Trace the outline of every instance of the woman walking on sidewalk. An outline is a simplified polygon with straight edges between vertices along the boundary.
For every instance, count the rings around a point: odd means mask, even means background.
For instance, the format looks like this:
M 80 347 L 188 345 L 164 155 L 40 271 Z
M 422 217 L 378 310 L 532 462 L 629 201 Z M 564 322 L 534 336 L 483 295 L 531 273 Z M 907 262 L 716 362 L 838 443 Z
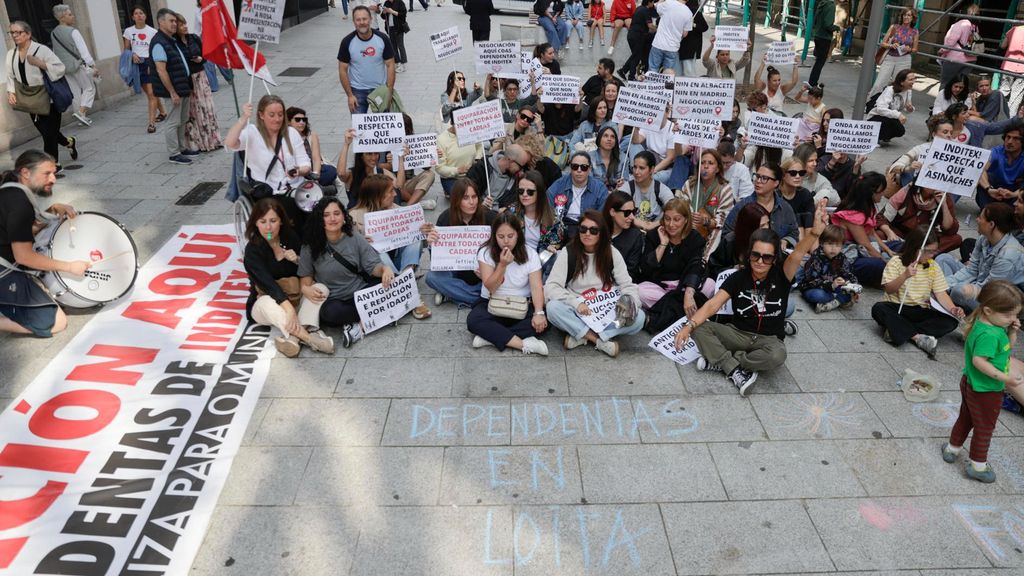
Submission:
M 159 81 L 149 59 L 150 49 L 150 43 L 157 30 L 146 24 L 146 13 L 141 6 L 137 6 L 132 10 L 133 25 L 125 29 L 122 35 L 123 39 L 124 49 L 132 51 L 132 61 L 139 66 L 141 84 L 147 98 L 148 110 L 148 121 L 147 132 L 152 133 L 156 132 L 155 123 L 163 121 L 167 116 L 162 101 L 154 94 L 152 86 L 154 80 Z
M 193 88 L 189 104 L 189 119 L 185 126 L 185 149 L 207 152 L 223 147 L 219 131 L 212 91 L 204 67 L 204 60 L 202 56 L 202 41 L 198 35 L 189 33 L 188 24 L 184 17 L 178 16 L 178 37 L 186 48 Z

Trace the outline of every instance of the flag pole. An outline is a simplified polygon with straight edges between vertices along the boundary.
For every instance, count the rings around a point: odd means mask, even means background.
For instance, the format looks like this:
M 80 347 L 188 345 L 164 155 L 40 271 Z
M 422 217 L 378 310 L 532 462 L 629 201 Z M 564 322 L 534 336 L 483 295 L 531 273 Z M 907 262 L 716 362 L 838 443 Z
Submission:
M 229 81 L 232 90 L 233 96 L 233 102 L 235 106 L 236 110 L 236 117 L 240 119 L 240 108 L 238 102 L 237 92 L 234 80 L 234 74 L 232 74 L 232 78 Z
M 252 68 L 247 102 L 251 104 L 252 102 L 253 92 L 256 70 L 256 60 L 258 59 L 259 49 L 259 40 L 257 40 L 255 44 L 253 60 L 251 64 Z

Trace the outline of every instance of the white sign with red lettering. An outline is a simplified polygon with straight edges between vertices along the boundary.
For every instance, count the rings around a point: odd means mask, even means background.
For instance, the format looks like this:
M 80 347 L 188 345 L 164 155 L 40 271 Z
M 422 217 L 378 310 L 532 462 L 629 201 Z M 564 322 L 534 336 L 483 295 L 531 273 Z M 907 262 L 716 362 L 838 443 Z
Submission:
M 421 299 L 416 282 L 414 269 L 408 268 L 403 272 L 395 276 L 388 287 L 378 285 L 354 292 L 354 303 L 360 318 L 363 334 L 368 334 L 395 322 L 420 305 Z
M 371 245 L 379 252 L 385 252 L 417 242 L 424 238 L 421 228 L 425 223 L 424 215 L 422 206 L 418 203 L 410 206 L 404 206 L 387 210 L 366 213 L 364 217 L 364 232 L 371 240 Z
M 628 88 L 622 88 L 619 92 L 613 116 L 614 121 L 620 124 L 642 128 L 650 128 L 655 129 L 661 126 L 664 115 L 669 104 L 669 100 L 658 93 Z
M 506 136 L 505 125 L 499 100 L 492 100 L 483 104 L 479 104 L 456 110 L 452 112 L 457 140 L 460 146 L 464 146 L 489 141 L 495 138 Z
M 463 271 L 474 270 L 478 269 L 477 255 L 482 245 L 490 239 L 490 226 L 444 226 L 436 228 L 438 239 L 431 244 L 431 271 Z
M 584 292 L 583 296 L 590 310 L 591 314 L 581 315 L 577 310 L 577 316 L 592 330 L 596 333 L 604 332 L 616 317 L 616 305 L 621 296 L 621 292 L 617 286 L 610 291 L 591 289 Z
M 745 26 L 733 26 L 719 25 L 714 28 L 714 50 L 746 51 L 749 39 L 749 27 Z

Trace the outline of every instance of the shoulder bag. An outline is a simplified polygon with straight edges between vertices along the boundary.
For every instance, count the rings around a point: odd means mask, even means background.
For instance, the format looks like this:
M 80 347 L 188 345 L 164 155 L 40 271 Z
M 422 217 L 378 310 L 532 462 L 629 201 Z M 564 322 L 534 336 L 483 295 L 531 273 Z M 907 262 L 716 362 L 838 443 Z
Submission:
M 487 312 L 493 316 L 517 320 L 524 320 L 528 311 L 529 303 L 528 299 L 523 296 L 497 296 L 491 295 L 488 301 Z
M 328 244 L 326 249 L 333 259 L 354 274 L 360 277 L 369 285 L 374 285 L 379 283 L 379 279 L 367 273 L 342 256 Z
M 299 277 L 291 277 L 279 278 L 275 281 L 281 289 L 286 295 L 288 300 L 297 310 L 302 296 L 301 291 L 301 287 Z M 256 291 L 259 296 L 265 295 L 265 292 L 257 286 Z
M 39 116 L 44 115 L 48 115 L 50 108 L 50 98 L 45 86 L 31 86 L 15 78 L 15 89 L 16 103 L 11 107 L 15 110 Z M 12 72 L 18 69 L 17 60 L 18 51 L 15 49 L 11 51 L 12 56 L 10 64 Z
M 74 96 L 66 77 L 63 76 L 57 80 L 52 80 L 49 75 L 48 71 L 44 69 L 40 69 L 42 74 L 45 88 L 50 100 L 59 113 L 63 113 L 70 108 L 73 102 Z M 35 56 L 38 52 L 38 47 L 32 56 Z
M 28 308 L 34 308 L 57 305 L 36 276 L 30 271 L 20 269 L 0 256 L 0 305 Z
M 240 192 L 254 202 L 274 195 L 274 191 L 272 187 L 265 182 L 257 182 L 252 180 L 251 171 L 247 166 L 246 173 L 237 180 L 238 188 Z M 273 157 L 266 171 L 264 178 L 266 180 L 269 176 L 279 158 L 282 149 L 283 137 L 283 130 L 278 135 Z

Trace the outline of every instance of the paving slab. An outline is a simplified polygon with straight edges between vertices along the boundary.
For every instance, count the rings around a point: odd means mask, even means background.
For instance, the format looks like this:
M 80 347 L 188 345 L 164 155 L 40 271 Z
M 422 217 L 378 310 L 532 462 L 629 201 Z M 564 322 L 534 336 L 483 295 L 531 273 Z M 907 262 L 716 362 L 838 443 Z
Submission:
M 824 353 L 792 353 L 787 356 L 786 366 L 803 392 L 842 392 L 872 390 L 877 391 L 888 391 L 893 389 L 892 382 L 899 377 L 879 353 L 843 353 L 828 352 Z
M 661 508 L 677 572 L 680 576 L 713 574 L 792 573 L 815 571 L 834 571 L 834 566 L 824 548 L 802 504 L 796 501 L 762 502 L 746 502 L 696 503 L 662 504 Z
M 643 443 L 695 442 L 752 441 L 763 440 L 768 438 L 749 401 L 734 394 L 724 395 L 653 397 L 641 397 L 632 399 L 636 413 L 650 415 L 653 424 L 638 427 Z M 639 421 L 648 422 L 638 416 Z
M 260 396 L 266 398 L 330 398 L 334 392 L 346 363 L 345 359 L 335 358 L 307 358 L 300 362 L 279 355 L 271 362 L 271 368 Z
M 440 505 L 501 504 L 579 504 L 583 498 L 577 452 L 574 447 L 514 447 L 450 447 L 445 449 L 440 501 Z
M 640 443 L 643 428 L 659 426 L 657 418 L 648 418 L 643 407 L 638 415 L 630 398 L 614 397 L 579 397 L 511 399 L 511 444 L 516 445 L 567 445 Z
M 456 359 L 453 386 L 453 395 L 465 397 L 512 397 L 552 395 L 565 396 L 569 393 L 565 361 L 564 357 L 547 357 L 525 356 L 510 348 L 507 353 L 515 356 L 489 359 L 484 363 L 477 359 L 462 358 Z
M 220 503 L 224 505 L 244 505 L 287 506 L 294 503 L 299 482 L 305 474 L 313 449 L 309 447 L 251 447 L 243 446 L 239 450 L 226 483 L 221 494 Z
M 864 496 L 866 493 L 840 452 L 832 443 L 805 441 L 772 442 L 720 443 L 710 445 L 711 452 L 730 500 L 745 500 L 844 497 Z
M 574 396 L 631 395 L 654 394 L 678 394 L 684 390 L 679 374 L 672 363 L 651 361 L 653 357 L 645 353 L 626 352 L 620 354 L 618 358 L 609 358 L 594 350 L 587 350 L 601 356 L 582 357 L 572 356 L 565 358 L 570 392 Z
M 720 371 L 698 371 L 693 363 L 677 367 L 687 390 L 690 394 L 703 395 L 709 394 L 738 395 L 737 387 Z M 787 367 L 783 365 L 775 370 L 760 372 L 757 380 L 748 391 L 748 395 L 800 392 L 800 388 Z
M 872 438 L 889 436 L 888 431 L 863 398 L 858 393 L 795 394 L 755 395 L 750 397 L 750 402 L 771 440 L 853 438 Z
M 443 397 L 450 395 L 453 373 L 453 365 L 451 359 L 439 358 L 412 359 L 408 358 L 390 358 L 386 361 L 367 358 L 352 358 L 347 360 L 334 393 L 336 397 L 356 398 L 361 397 L 401 397 L 405 398 L 426 397 Z
M 296 492 L 295 503 L 302 506 L 353 506 L 370 509 L 375 506 L 428 506 L 437 505 L 443 459 L 443 448 L 363 448 L 317 447 L 313 451 L 309 464 L 294 488 Z
M 293 446 L 320 446 L 325 445 L 366 446 L 379 444 L 387 415 L 389 400 L 313 399 L 275 399 L 262 422 L 253 444 L 258 445 Z
M 932 360 L 918 350 L 914 349 L 906 352 L 889 351 L 882 354 L 887 363 L 893 368 L 897 375 L 893 382 L 893 388 L 897 387 L 905 370 L 910 369 L 916 372 L 930 376 L 936 380 L 944 391 L 959 392 L 959 383 L 963 373 L 964 355 L 962 351 L 954 353 L 936 353 L 936 360 Z
M 383 446 L 440 446 L 469 445 L 508 445 L 510 441 L 510 413 L 508 400 L 467 400 L 451 398 L 447 399 L 393 399 L 382 441 Z
M 960 393 L 944 390 L 936 401 L 924 403 L 912 403 L 907 401 L 902 392 L 866 392 L 862 395 L 894 437 L 948 437 L 952 427 L 958 417 L 960 402 Z M 1011 433 L 1001 424 L 997 424 L 994 435 L 1008 435 Z
M 585 496 L 589 503 L 676 502 L 723 500 L 727 497 L 707 447 L 700 444 L 664 444 L 636 446 L 582 446 L 578 448 Z

